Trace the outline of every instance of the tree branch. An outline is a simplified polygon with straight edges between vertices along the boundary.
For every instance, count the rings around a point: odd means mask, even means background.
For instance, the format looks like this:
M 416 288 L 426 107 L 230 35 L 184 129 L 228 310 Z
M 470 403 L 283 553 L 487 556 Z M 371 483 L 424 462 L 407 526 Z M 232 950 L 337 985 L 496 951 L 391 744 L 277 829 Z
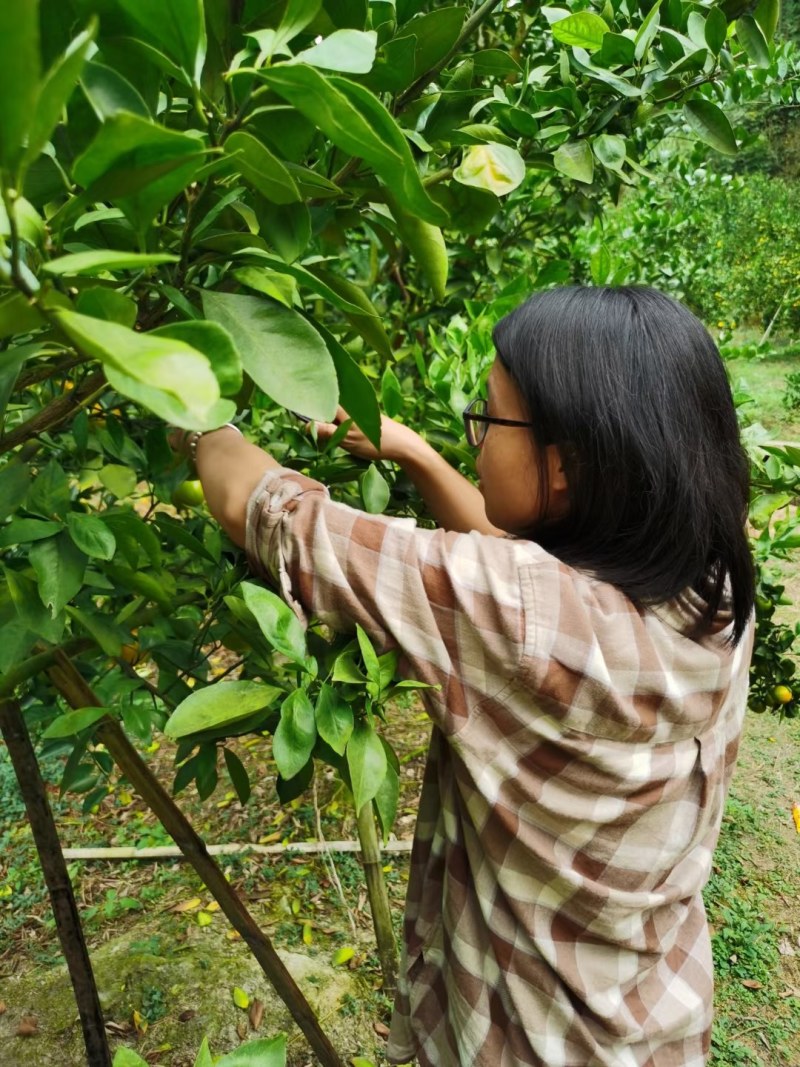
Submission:
M 396 100 L 394 113 L 398 114 L 417 98 L 458 53 L 464 44 L 499 5 L 502 0 L 485 0 L 471 17 L 467 19 L 460 34 L 451 48 L 432 68 L 423 74 L 403 93 Z
M 45 408 L 0 439 L 0 455 L 10 451 L 27 440 L 45 431 L 53 428 L 74 414 L 75 408 L 83 406 L 84 402 L 94 395 L 98 395 L 108 386 L 103 371 L 98 371 L 89 377 L 76 389 L 51 401 Z

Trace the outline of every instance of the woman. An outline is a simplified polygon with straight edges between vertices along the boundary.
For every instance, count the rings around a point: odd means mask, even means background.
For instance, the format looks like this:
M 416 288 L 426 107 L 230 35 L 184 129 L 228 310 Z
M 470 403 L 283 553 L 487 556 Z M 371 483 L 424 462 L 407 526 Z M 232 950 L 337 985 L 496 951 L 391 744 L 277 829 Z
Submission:
M 708 877 L 744 713 L 752 635 L 753 571 L 745 534 L 748 473 L 723 364 L 707 331 L 684 307 L 650 288 L 573 288 L 540 292 L 497 324 L 487 403 L 473 402 L 464 414 L 468 440 L 478 447 L 479 489 L 464 479 L 410 429 L 383 418 L 380 454 L 354 427 L 342 442 L 353 454 L 395 460 L 411 476 L 441 529 L 419 530 L 411 520 L 370 516 L 330 501 L 323 485 L 289 471 L 226 427 L 192 440 L 209 507 L 261 576 L 277 586 L 296 610 L 348 630 L 359 622 L 380 646 L 400 649 L 402 672 L 440 687 L 423 694 L 434 728 L 417 824 L 405 921 L 404 959 L 389 1045 L 390 1060 L 435 1065 L 579 1067 L 701 1067 L 709 1049 L 713 986 L 710 941 L 700 892 Z M 318 427 L 326 439 L 336 426 Z

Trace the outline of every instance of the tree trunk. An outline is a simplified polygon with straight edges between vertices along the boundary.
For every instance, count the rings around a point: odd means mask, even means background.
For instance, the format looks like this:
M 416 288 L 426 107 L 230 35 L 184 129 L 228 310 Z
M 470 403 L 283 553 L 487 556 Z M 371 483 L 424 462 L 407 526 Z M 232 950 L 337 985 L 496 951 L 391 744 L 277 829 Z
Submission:
M 324 1067 L 343 1067 L 342 1062 L 320 1025 L 315 1013 L 278 955 L 271 941 L 260 929 L 216 862 L 208 854 L 205 844 L 132 745 L 116 721 L 107 717 L 101 720 L 96 729 L 96 735 L 130 782 L 164 826 L 198 874 L 230 922 L 248 946 Z M 49 674 L 55 686 L 73 708 L 103 705 L 74 666 L 64 654 L 58 654 Z
M 392 922 L 390 905 L 382 867 L 382 857 L 371 802 L 363 805 L 357 816 L 357 824 L 367 888 L 385 991 L 393 994 L 396 988 L 397 964 L 397 950 Z
M 8 699 L 0 702 L 0 731 L 5 741 L 25 805 L 40 863 L 51 901 L 51 905 L 62 950 L 68 969 L 80 1018 L 89 1067 L 111 1067 L 111 1059 L 100 1002 L 73 892 L 44 783 L 18 700 Z

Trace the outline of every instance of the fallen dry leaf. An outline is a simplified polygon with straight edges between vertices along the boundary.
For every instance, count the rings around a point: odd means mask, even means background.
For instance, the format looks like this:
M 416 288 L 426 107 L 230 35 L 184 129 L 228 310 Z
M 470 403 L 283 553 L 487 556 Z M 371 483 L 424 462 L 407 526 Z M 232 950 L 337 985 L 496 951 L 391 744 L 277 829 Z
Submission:
M 187 1009 L 179 1014 L 178 1018 L 180 1022 L 186 1022 L 191 1020 L 197 1015 L 197 1011 L 193 1009 Z
M 752 979 L 745 979 L 741 981 L 741 985 L 747 989 L 756 990 L 762 989 L 764 987 L 760 981 Z
M 7 1010 L 7 1006 L 6 1006 L 5 1002 L 0 1001 L 0 1015 L 4 1014 Z
M 254 998 L 250 1005 L 249 1012 L 249 1021 L 251 1029 L 258 1030 L 262 1022 L 265 1010 L 265 1005 L 260 999 Z
M 389 1027 L 381 1021 L 377 1021 L 373 1023 L 373 1029 L 377 1035 L 385 1039 L 389 1037 Z
M 16 1031 L 16 1036 L 23 1037 L 29 1037 L 38 1034 L 38 1021 L 36 1017 L 32 1016 L 23 1016 L 18 1025 Z
M 247 1037 L 248 1031 L 247 1025 L 242 1019 L 237 1023 L 236 1028 L 237 1034 L 242 1042 Z
M 788 938 L 784 938 L 779 941 L 778 948 L 780 954 L 786 956 L 792 956 L 796 955 L 796 951 L 791 942 Z
M 194 910 L 200 906 L 202 902 L 199 896 L 175 905 L 168 910 L 174 913 L 181 913 Z

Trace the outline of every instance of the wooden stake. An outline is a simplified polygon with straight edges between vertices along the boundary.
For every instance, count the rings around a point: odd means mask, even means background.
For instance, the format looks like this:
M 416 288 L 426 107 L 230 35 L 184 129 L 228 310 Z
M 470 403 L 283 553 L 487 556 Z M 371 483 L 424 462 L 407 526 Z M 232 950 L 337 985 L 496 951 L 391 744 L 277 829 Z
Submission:
M 216 862 L 210 857 L 205 844 L 132 745 L 116 721 L 107 716 L 98 723 L 95 733 L 127 778 L 157 817 L 194 868 L 232 925 L 242 937 L 309 1042 L 323 1067 L 343 1067 L 343 1063 L 320 1024 L 312 1008 L 278 955 L 270 939 L 258 926 Z M 72 708 L 99 707 L 103 702 L 96 696 L 80 673 L 64 654 L 59 652 L 49 674 L 53 683 Z
M 12 699 L 0 700 L 0 731 L 5 741 L 24 802 L 47 888 L 62 950 L 68 969 L 80 1018 L 89 1067 L 111 1067 L 112 1062 L 100 1003 L 73 891 L 44 784 L 19 703 Z

